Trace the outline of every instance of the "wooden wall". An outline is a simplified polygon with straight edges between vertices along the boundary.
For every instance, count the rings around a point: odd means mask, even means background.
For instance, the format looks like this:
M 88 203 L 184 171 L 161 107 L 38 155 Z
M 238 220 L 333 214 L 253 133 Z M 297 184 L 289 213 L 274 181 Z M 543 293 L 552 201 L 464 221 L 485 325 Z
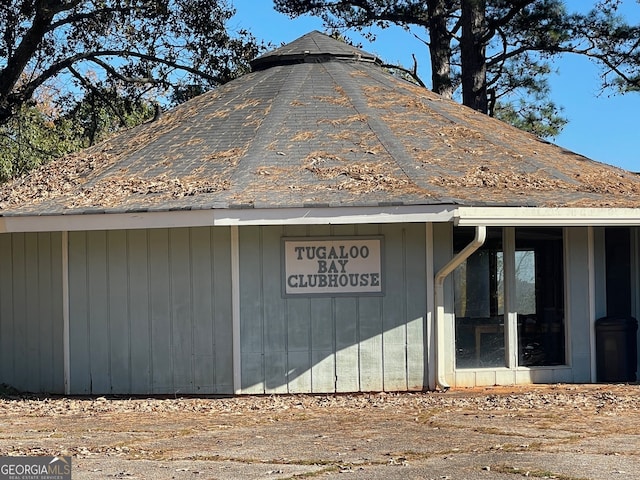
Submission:
M 20 390 L 32 392 L 64 393 L 62 288 L 61 284 L 62 252 L 61 233 L 18 233 L 14 234 L 0 234 L 0 383 L 4 383 Z
M 240 228 L 240 297 L 242 393 L 340 392 L 420 390 L 428 386 L 425 325 L 427 288 L 425 276 L 425 224 L 398 225 L 251 227 Z M 349 236 L 354 235 L 384 235 L 384 257 L 385 295 L 381 297 L 282 298 L 281 290 L 281 236 Z
M 239 327 L 240 393 L 350 392 L 420 390 L 429 386 L 426 324 L 427 296 L 433 287 L 426 277 L 426 229 L 424 224 L 376 225 L 240 227 L 239 232 Z M 234 392 L 231 230 L 225 227 L 69 232 L 69 299 L 70 389 L 72 394 L 230 394 Z M 24 234 L 0 234 L 0 381 L 25 391 L 64 393 L 63 235 L 59 233 L 28 233 Z M 315 297 L 311 298 L 283 297 L 281 287 L 281 237 L 332 237 L 381 235 L 384 239 L 383 266 L 385 289 L 384 296 Z M 571 228 L 565 230 L 567 287 L 568 365 L 564 367 L 489 371 L 454 372 L 451 350 L 446 375 L 454 385 L 545 382 L 590 382 L 594 315 L 601 311 L 601 269 L 597 260 L 602 254 L 600 237 L 595 234 L 595 306 L 589 299 L 591 274 L 588 228 Z M 435 225 L 434 230 L 434 260 L 436 269 L 450 257 L 450 225 Z M 447 282 L 445 308 L 452 312 L 452 292 Z M 444 333 L 453 339 L 452 329 Z
M 70 338 L 70 377 L 72 393 L 166 394 L 215 393 L 233 393 L 230 234 L 228 228 L 178 228 L 149 230 L 69 232 Z

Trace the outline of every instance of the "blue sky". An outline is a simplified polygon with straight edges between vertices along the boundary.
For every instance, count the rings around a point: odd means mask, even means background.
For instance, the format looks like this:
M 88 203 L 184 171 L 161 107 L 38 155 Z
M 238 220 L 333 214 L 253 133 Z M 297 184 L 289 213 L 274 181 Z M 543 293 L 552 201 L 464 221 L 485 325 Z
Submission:
M 640 171 L 640 93 L 633 93 L 622 96 L 599 92 L 598 68 L 586 59 L 573 56 L 567 56 L 553 65 L 559 71 L 551 77 L 551 99 L 564 108 L 563 114 L 569 121 L 562 133 L 552 141 L 568 149 L 599 161 L 634 171 Z M 233 28 L 247 28 L 257 38 L 278 46 L 283 43 L 287 43 L 312 30 L 324 31 L 321 20 L 309 16 L 293 19 L 273 11 L 272 0 L 230 0 L 238 12 L 229 25 Z M 413 66 L 412 53 L 418 58 L 419 65 L 428 63 L 425 45 L 399 28 L 390 28 L 379 32 L 375 42 L 371 43 L 354 32 L 348 32 L 348 37 L 363 44 L 363 49 L 375 54 L 388 63 L 399 63 L 407 67 Z M 623 13 L 631 21 L 640 22 L 640 4 L 635 0 L 623 0 Z M 567 0 L 569 10 L 579 8 L 586 9 L 596 1 Z M 428 81 L 428 74 L 422 77 Z

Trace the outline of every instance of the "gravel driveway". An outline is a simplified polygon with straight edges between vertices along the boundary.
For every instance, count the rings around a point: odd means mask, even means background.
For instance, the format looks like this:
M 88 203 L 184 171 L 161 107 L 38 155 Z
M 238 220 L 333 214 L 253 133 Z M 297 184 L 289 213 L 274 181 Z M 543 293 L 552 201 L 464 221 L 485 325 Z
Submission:
M 284 479 L 288 478 L 407 479 L 516 479 L 522 477 L 565 479 L 640 479 L 640 385 L 555 385 L 454 390 L 444 393 L 273 396 L 225 398 L 194 398 L 44 397 L 9 395 L 0 396 L 0 455 L 73 455 L 73 480 L 115 478 L 138 479 Z

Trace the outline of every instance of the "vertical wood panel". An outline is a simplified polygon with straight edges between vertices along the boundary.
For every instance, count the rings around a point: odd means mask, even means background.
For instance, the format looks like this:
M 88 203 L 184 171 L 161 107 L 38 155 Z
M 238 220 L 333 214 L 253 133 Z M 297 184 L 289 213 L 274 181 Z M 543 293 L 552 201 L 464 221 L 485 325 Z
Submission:
M 214 247 L 212 243 L 213 228 L 189 229 L 185 228 L 141 231 L 114 231 L 72 235 L 70 280 L 72 295 L 72 369 L 87 363 L 91 374 L 88 383 L 93 393 L 231 393 L 233 375 L 231 331 L 230 264 L 229 255 L 230 237 L 226 228 L 215 232 L 221 243 Z M 89 345 L 85 350 L 80 346 L 83 334 L 89 338 Z M 218 272 L 213 259 L 214 254 L 219 258 L 221 267 Z M 82 329 L 83 314 L 91 327 Z M 81 245 L 83 236 L 89 238 L 88 245 Z M 216 374 L 222 382 L 219 387 L 216 383 Z M 77 393 L 75 379 L 72 392 Z M 80 330 L 73 330 L 76 324 L 80 325 Z M 83 309 L 83 300 L 88 307 Z
M 25 389 L 29 391 L 38 391 L 40 382 L 40 372 L 39 367 L 40 363 L 39 336 L 39 323 L 38 318 L 40 311 L 39 305 L 41 300 L 39 290 L 38 292 L 39 272 L 38 266 L 39 260 L 38 256 L 39 252 L 37 234 L 28 232 L 25 236 L 25 257 L 26 299 L 27 301 L 25 306 L 26 314 L 22 321 L 24 323 L 26 331 L 26 356 L 20 360 L 25 368 Z
M 405 265 L 407 281 L 405 301 L 407 329 L 407 386 L 409 390 L 421 390 L 428 387 L 428 367 L 426 339 L 426 311 L 427 307 L 426 296 L 432 293 L 427 292 L 426 271 L 426 232 L 423 224 L 408 224 L 406 238 L 407 246 L 407 256 Z
M 425 232 L 419 225 L 397 226 L 360 225 L 288 227 L 282 232 L 283 236 L 340 236 L 385 234 L 384 265 L 387 287 L 384 297 L 287 298 L 281 304 L 280 275 L 268 275 L 279 268 L 280 242 L 279 228 L 241 228 L 241 236 L 244 240 L 241 256 L 244 267 L 240 274 L 244 295 L 242 309 L 243 392 L 258 391 L 260 382 L 264 382 L 264 392 L 277 392 L 285 390 L 281 385 L 286 383 L 289 392 L 367 391 L 421 389 L 425 378 L 424 318 L 426 306 L 425 255 Z M 285 343 L 286 364 L 280 354 L 283 338 Z M 281 318 L 286 320 L 284 335 L 281 330 Z M 269 278 L 278 278 L 277 285 L 269 284 Z M 283 367 L 286 372 L 285 379 L 279 377 Z M 262 282 L 258 283 L 252 276 L 260 275 Z M 266 252 L 278 253 L 269 258 Z M 248 318 L 248 312 L 252 312 L 253 318 Z
M 335 355 L 336 359 L 336 391 L 341 392 L 355 392 L 360 390 L 358 369 L 359 371 L 358 338 L 358 307 L 357 298 L 337 298 L 335 301 L 336 351 Z
M 379 391 L 383 389 L 382 338 L 382 314 L 381 309 L 382 299 L 377 297 L 360 297 L 358 301 L 359 327 L 358 335 L 360 391 Z M 356 226 L 357 235 L 377 235 L 382 233 L 378 225 L 367 224 Z M 385 285 L 393 280 L 386 276 Z
M 287 300 L 287 314 L 288 323 L 287 327 L 288 349 L 289 352 L 307 352 L 311 349 L 310 334 L 310 301 L 306 298 L 291 298 Z
M 212 228 L 212 247 L 213 262 L 212 266 L 213 276 L 214 315 L 213 319 L 214 331 L 214 357 L 215 361 L 214 368 L 215 393 L 222 393 L 229 394 L 234 392 L 233 375 L 233 335 L 232 330 L 233 324 L 232 313 L 231 254 L 231 233 L 230 228 Z
M 211 242 L 211 228 L 197 228 L 191 230 L 191 256 L 193 280 L 192 303 L 193 317 L 193 388 L 196 393 L 204 391 L 214 392 L 215 363 L 214 356 L 214 313 L 213 309 L 214 299 L 213 274 L 214 270 Z
M 388 280 L 385 285 L 386 290 L 384 298 L 382 315 L 383 321 L 383 357 L 384 389 L 388 391 L 407 389 L 406 370 L 406 293 L 407 279 L 405 274 L 406 252 L 404 237 L 404 230 L 395 225 L 386 225 L 381 229 L 384 235 L 385 243 L 384 272 Z
M 443 300 L 444 304 L 444 328 L 442 334 L 445 340 L 444 357 L 444 366 L 445 380 L 448 382 L 453 382 L 455 377 L 455 353 L 454 306 L 453 275 L 449 275 L 445 281 L 443 286 L 444 292 Z M 433 241 L 434 271 L 437 272 L 453 257 L 453 226 L 448 223 L 433 223 Z M 437 353 L 434 345 L 434 355 Z M 436 373 L 434 368 L 434 378 Z
M 6 234 L 4 233 L 0 235 L 0 381 L 9 385 L 15 385 L 14 364 L 14 341 L 15 335 L 13 305 L 13 261 L 12 234 Z
M 29 327 L 26 320 L 28 315 L 27 306 L 27 295 L 28 287 L 26 273 L 25 234 L 21 233 L 17 234 L 13 234 L 12 248 L 13 252 L 13 278 L 14 290 L 13 299 L 14 331 L 14 375 L 15 381 L 14 386 L 19 389 L 29 390 L 28 377 L 29 373 L 25 359 L 28 354 L 28 341 L 27 336 L 29 332 Z
M 379 391 L 383 389 L 383 366 L 382 359 L 383 355 L 382 332 L 382 299 L 378 297 L 362 297 L 358 299 L 359 307 L 359 363 L 360 387 L 362 391 Z M 364 224 L 356 226 L 358 235 L 376 235 L 382 233 L 379 225 Z M 386 274 L 385 285 L 393 281 Z M 385 256 L 387 247 L 385 238 Z
M 127 242 L 126 231 L 107 231 L 108 287 L 108 299 L 110 354 L 110 392 L 131 392 L 131 373 L 130 354 L 131 350 L 130 335 L 129 297 L 128 292 L 129 288 Z
M 152 369 L 152 383 L 153 393 L 163 394 L 174 393 L 172 355 L 171 301 L 171 292 L 169 262 L 169 245 L 168 232 L 165 228 L 155 230 L 149 230 L 149 263 L 150 281 L 149 285 L 150 297 L 151 321 Z
M 287 300 L 287 309 L 286 313 L 288 346 L 287 351 L 287 374 L 288 388 L 290 393 L 311 392 L 311 346 L 310 303 L 308 299 L 298 299 L 294 298 Z
M 87 232 L 88 273 L 89 313 L 89 341 L 91 360 L 91 393 L 101 394 L 110 392 L 111 381 L 110 376 L 110 352 L 109 295 L 108 276 L 106 232 L 102 231 Z
M 375 297 L 366 298 L 366 296 L 359 299 L 360 329 L 359 334 L 360 341 L 359 348 L 360 382 L 361 391 L 379 391 L 383 390 L 383 354 L 382 331 L 381 304 L 382 300 Z
M 151 327 L 150 314 L 149 266 L 148 259 L 149 254 L 148 247 L 148 233 L 144 230 L 130 230 L 127 234 L 128 268 L 129 285 L 128 292 L 129 297 L 127 301 L 129 306 L 130 364 L 131 393 L 148 394 L 153 392 L 152 383 Z
M 200 228 L 196 229 L 72 232 L 68 235 L 70 393 L 175 393 L 176 389 L 186 392 L 229 393 L 233 392 L 233 380 L 230 275 L 230 234 L 227 228 Z M 64 393 L 64 353 L 62 281 L 62 235 L 57 233 L 0 234 L 0 380 L 25 391 Z
M 312 391 L 320 393 L 335 391 L 336 374 L 335 357 L 335 323 L 333 298 L 312 298 L 310 302 L 311 308 L 311 316 L 310 320 L 311 328 L 312 363 Z M 313 225 L 308 228 L 309 236 L 331 236 L 331 225 Z
M 193 329 L 191 284 L 192 280 L 191 269 L 190 241 L 189 228 L 170 229 L 170 260 L 172 320 L 173 362 L 174 386 L 175 392 L 188 393 L 193 392 L 192 372 L 193 368 L 192 346 L 193 340 L 192 335 Z
M 286 361 L 287 339 L 287 330 L 285 302 L 281 295 L 280 274 L 281 265 L 280 252 L 280 243 L 283 232 L 281 227 L 267 227 L 263 229 L 262 238 L 261 260 L 262 268 L 262 285 L 264 304 L 264 339 L 265 361 L 265 393 L 287 393 L 287 365 Z
M 13 290 L 12 281 L 12 258 L 11 235 L 12 234 L 0 234 L 0 383 L 13 384 L 13 350 L 12 346 L 13 330 L 12 294 Z
M 69 232 L 69 324 L 70 364 L 70 387 L 72 393 L 81 394 L 91 393 L 91 376 L 90 371 L 91 361 L 89 337 L 89 300 L 87 254 L 87 232 Z
M 38 332 L 38 363 L 39 381 L 37 391 L 52 392 L 54 388 L 52 373 L 55 365 L 54 358 L 54 330 L 57 326 L 54 320 L 54 309 L 52 300 L 53 296 L 60 293 L 54 286 L 52 282 L 52 266 L 51 233 L 37 233 L 36 237 L 37 253 L 37 287 L 38 309 L 36 321 L 38 328 L 33 332 Z
M 288 225 L 284 227 L 284 233 L 283 231 L 284 236 L 289 237 L 302 237 L 306 235 L 309 227 L 305 225 Z
M 52 345 L 52 365 L 48 367 L 51 368 L 51 393 L 64 393 L 65 370 L 64 361 L 64 325 L 63 302 L 63 280 L 62 263 L 63 259 L 62 252 L 62 232 L 50 233 L 51 264 L 49 268 L 50 274 L 50 281 L 52 285 L 51 314 L 53 329 L 52 335 L 50 340 Z
M 355 227 L 357 235 L 378 235 L 382 233 L 380 225 L 374 224 L 363 224 L 357 225 Z
M 265 371 L 265 393 L 272 394 L 277 394 L 288 393 L 287 382 L 287 356 L 285 351 L 267 350 L 264 355 Z
M 290 393 L 310 392 L 312 390 L 311 373 L 312 360 L 311 347 L 310 301 L 304 298 L 288 298 L 286 302 L 287 336 L 287 373 L 288 389 Z M 290 237 L 305 236 L 308 230 L 306 225 L 286 226 L 284 235 Z
M 34 392 L 61 393 L 64 389 L 62 354 L 62 334 L 58 330 L 62 328 L 61 291 L 60 282 L 61 264 L 61 249 L 60 234 L 40 233 L 0 234 L 0 383 L 6 383 L 22 390 Z
M 335 313 L 334 317 L 335 331 L 335 368 L 336 372 L 335 389 L 339 392 L 352 392 L 360 390 L 358 369 L 359 365 L 358 344 L 358 329 L 359 325 L 357 297 L 337 297 L 335 301 Z M 332 235 L 339 236 L 352 236 L 356 234 L 355 226 L 351 225 L 337 225 L 332 228 Z
M 151 230 L 147 232 L 97 232 L 70 235 L 70 267 L 72 335 L 78 343 L 84 334 L 90 340 L 88 349 L 72 343 L 73 359 L 85 352 L 94 392 L 125 389 L 161 393 L 211 391 L 225 384 L 232 388 L 231 320 L 229 242 L 228 229 L 191 229 Z M 245 393 L 308 391 L 324 392 L 407 388 L 413 382 L 408 372 L 415 366 L 417 382 L 423 373 L 424 340 L 422 334 L 422 313 L 425 307 L 423 277 L 419 269 L 424 265 L 423 241 L 410 242 L 398 226 L 350 226 L 332 227 L 287 228 L 286 235 L 305 233 L 318 236 L 384 233 L 387 287 L 386 297 L 283 299 L 280 294 L 280 227 L 240 229 L 243 386 Z M 41 264 L 51 263 L 45 246 L 52 241 L 42 238 L 35 266 L 24 265 L 21 282 L 33 275 L 44 290 L 48 281 L 42 277 Z M 83 385 L 82 362 L 72 361 L 72 386 Z M 414 287 L 406 278 L 421 278 Z M 44 303 L 38 305 L 38 316 L 47 308 Z M 51 298 L 42 297 L 42 302 L 52 302 Z M 24 300 L 21 309 L 29 309 Z M 89 248 L 82 244 L 87 237 Z
M 312 391 L 311 372 L 311 354 L 310 349 L 306 351 L 289 351 L 287 354 L 287 373 L 288 389 L 289 393 L 307 393 Z
M 312 370 L 311 374 L 312 384 L 312 393 L 331 393 L 335 392 L 335 356 L 330 352 L 313 350 L 312 353 Z
M 317 393 L 331 392 L 335 391 L 335 330 L 333 308 L 333 299 L 329 298 L 315 298 L 311 300 L 311 334 L 312 356 L 312 392 Z
M 242 358 L 242 391 L 246 393 L 264 393 L 265 387 L 263 337 L 264 339 L 264 319 L 262 289 L 261 243 L 261 229 L 257 227 L 243 227 L 239 231 L 240 254 L 240 331 Z

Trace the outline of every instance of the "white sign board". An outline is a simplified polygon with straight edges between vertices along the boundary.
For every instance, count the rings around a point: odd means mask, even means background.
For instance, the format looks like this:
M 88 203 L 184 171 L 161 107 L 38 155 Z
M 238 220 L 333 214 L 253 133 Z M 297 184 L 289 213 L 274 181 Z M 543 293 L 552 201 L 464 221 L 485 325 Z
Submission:
M 382 258 L 382 237 L 333 237 L 325 239 L 306 238 L 283 238 L 283 294 L 287 296 L 302 295 L 306 296 L 379 295 L 383 295 Z

